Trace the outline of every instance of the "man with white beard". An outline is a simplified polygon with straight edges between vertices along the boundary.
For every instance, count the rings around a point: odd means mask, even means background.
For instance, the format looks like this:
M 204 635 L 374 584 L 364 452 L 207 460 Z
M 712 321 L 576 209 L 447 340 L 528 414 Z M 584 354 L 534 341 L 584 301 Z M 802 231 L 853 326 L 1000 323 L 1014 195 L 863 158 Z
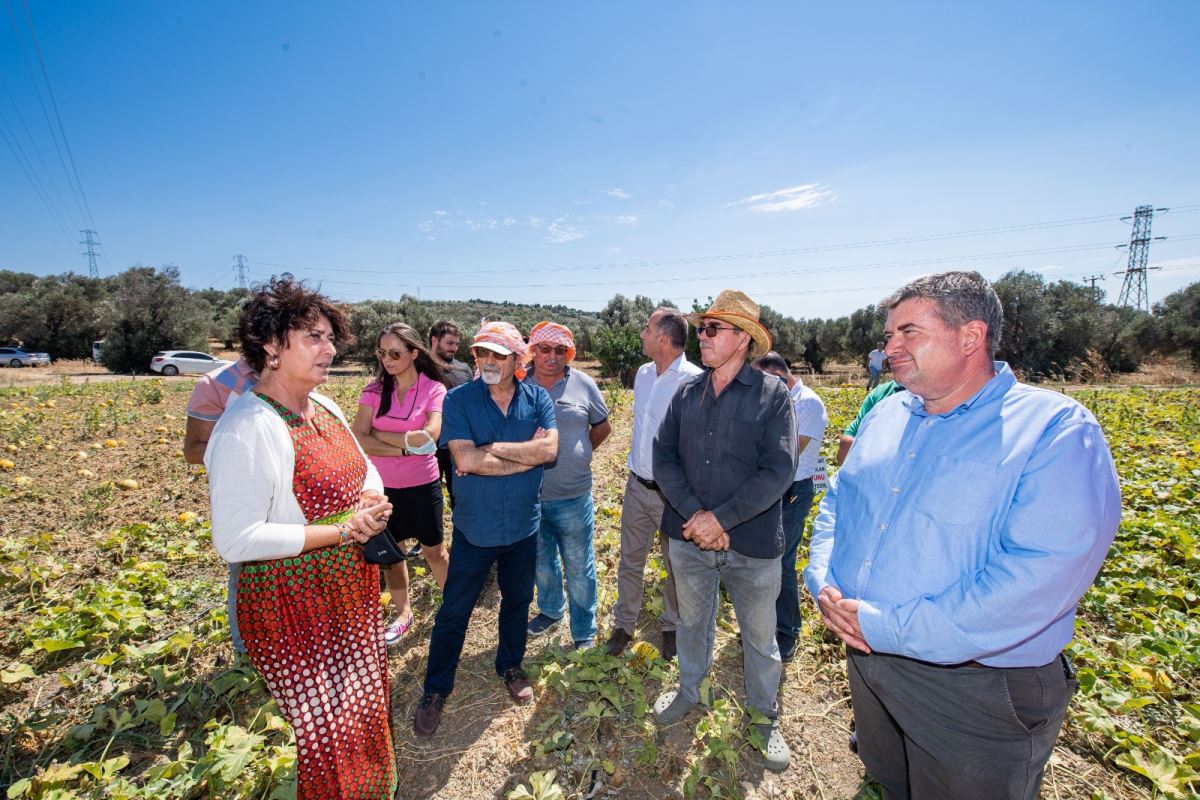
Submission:
M 559 437 L 553 403 L 545 389 L 534 382 L 522 382 L 527 347 L 517 329 L 507 322 L 490 322 L 481 327 L 470 346 L 480 377 L 451 390 L 444 400 L 441 442 L 448 448 L 456 469 L 453 543 L 442 601 L 431 636 L 423 696 L 415 716 L 414 729 L 419 736 L 431 736 L 438 727 L 446 697 L 451 693 L 470 617 L 494 563 L 501 597 L 495 667 L 513 701 L 523 705 L 533 699 L 533 689 L 522 667 L 526 644 L 528 611 L 533 595 L 541 511 L 539 499 L 544 464 L 556 460 Z

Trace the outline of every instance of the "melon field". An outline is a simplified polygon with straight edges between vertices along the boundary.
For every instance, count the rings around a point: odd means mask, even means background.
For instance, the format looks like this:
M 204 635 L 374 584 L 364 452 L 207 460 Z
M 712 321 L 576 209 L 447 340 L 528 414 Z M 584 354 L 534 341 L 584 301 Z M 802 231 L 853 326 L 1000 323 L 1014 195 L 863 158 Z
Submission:
M 0 388 L 0 785 L 8 798 L 294 798 L 295 748 L 290 732 L 251 666 L 231 654 L 225 607 L 226 570 L 210 543 L 206 475 L 181 459 L 186 404 L 193 381 L 181 378 Z M 782 725 L 794 756 L 787 772 L 765 773 L 741 710 L 741 656 L 732 609 L 721 610 L 712 683 L 718 699 L 708 714 L 659 730 L 648 711 L 658 692 L 674 683 L 675 669 L 644 644 L 616 660 L 599 649 L 567 654 L 554 637 L 530 642 L 527 663 L 537 691 L 533 705 L 514 707 L 492 670 L 498 596 L 489 587 L 473 617 L 457 685 L 437 735 L 425 741 L 411 733 L 438 590 L 418 560 L 412 563 L 415 625 L 389 657 L 392 718 L 400 798 L 582 798 L 615 797 L 878 798 L 847 744 L 851 718 L 840 648 L 806 607 L 806 637 L 781 686 Z M 1068 390 L 1099 417 L 1115 454 L 1124 496 L 1124 522 L 1099 578 L 1083 600 L 1072 652 L 1081 686 L 1043 784 L 1044 798 L 1188 798 L 1200 793 L 1200 389 L 1082 388 Z M 615 432 L 596 454 L 597 551 L 602 637 L 615 594 L 620 511 L 630 430 L 630 395 L 620 388 L 608 388 Z M 818 388 L 832 417 L 823 452 L 832 457 L 838 436 L 864 396 L 861 388 Z M 657 646 L 661 564 L 654 560 L 638 639 Z M 351 413 L 363 378 L 338 378 L 326 389 Z

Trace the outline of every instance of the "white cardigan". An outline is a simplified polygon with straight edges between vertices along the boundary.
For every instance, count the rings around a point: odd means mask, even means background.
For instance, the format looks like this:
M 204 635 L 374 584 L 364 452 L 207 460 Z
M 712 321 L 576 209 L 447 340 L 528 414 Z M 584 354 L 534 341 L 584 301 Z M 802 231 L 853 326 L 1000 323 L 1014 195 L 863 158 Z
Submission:
M 297 555 L 303 551 L 306 519 L 293 493 L 295 452 L 287 425 L 277 411 L 250 391 L 242 395 L 221 414 L 208 443 L 204 459 L 209 478 L 213 543 L 221 557 L 231 563 L 281 558 Z M 383 492 L 382 479 L 368 458 L 363 454 L 368 469 L 363 489 Z M 309 397 L 335 414 L 345 426 L 346 420 L 335 402 L 314 392 Z

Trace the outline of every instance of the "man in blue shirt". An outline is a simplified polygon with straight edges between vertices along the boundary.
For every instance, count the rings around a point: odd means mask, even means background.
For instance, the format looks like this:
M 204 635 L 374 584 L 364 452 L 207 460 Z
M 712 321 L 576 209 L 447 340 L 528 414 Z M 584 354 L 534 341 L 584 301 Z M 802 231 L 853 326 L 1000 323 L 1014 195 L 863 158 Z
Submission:
M 457 502 L 453 511 L 454 536 L 442 602 L 432 630 L 423 697 L 414 718 L 414 730 L 418 735 L 431 736 L 438 727 L 446 697 L 452 690 L 469 620 L 494 563 L 501 597 L 498 622 L 499 636 L 495 666 L 513 700 L 524 705 L 534 698 L 532 688 L 521 666 L 526 646 L 526 621 L 533 594 L 543 465 L 556 459 L 558 440 L 553 404 L 545 390 L 533 383 L 521 383 L 526 347 L 518 330 L 506 322 L 486 323 L 475 336 L 471 348 L 481 377 L 453 389 L 444 400 L 441 440 L 448 447 L 458 474 L 455 484 Z
M 1071 639 L 1077 602 L 1095 578 L 1120 522 L 1120 492 L 1109 448 L 1094 416 L 1068 396 L 1018 383 L 1006 363 L 992 361 L 1000 336 L 1003 309 L 993 289 L 977 272 L 949 272 L 917 279 L 887 300 L 887 356 L 904 390 L 880 402 L 864 420 L 855 444 L 819 509 L 804 577 L 826 623 L 848 646 L 848 672 L 860 753 L 870 775 L 894 798 L 1035 798 L 1075 685 L 1072 667 L 1062 651 Z

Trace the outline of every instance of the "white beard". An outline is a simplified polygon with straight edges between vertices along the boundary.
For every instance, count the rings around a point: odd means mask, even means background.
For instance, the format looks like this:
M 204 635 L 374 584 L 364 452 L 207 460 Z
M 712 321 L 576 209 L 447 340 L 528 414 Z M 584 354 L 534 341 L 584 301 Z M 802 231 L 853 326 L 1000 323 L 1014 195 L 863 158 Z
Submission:
M 490 385 L 498 385 L 501 380 L 501 374 L 500 370 L 490 369 L 485 368 L 481 370 L 481 376 L 485 384 Z

